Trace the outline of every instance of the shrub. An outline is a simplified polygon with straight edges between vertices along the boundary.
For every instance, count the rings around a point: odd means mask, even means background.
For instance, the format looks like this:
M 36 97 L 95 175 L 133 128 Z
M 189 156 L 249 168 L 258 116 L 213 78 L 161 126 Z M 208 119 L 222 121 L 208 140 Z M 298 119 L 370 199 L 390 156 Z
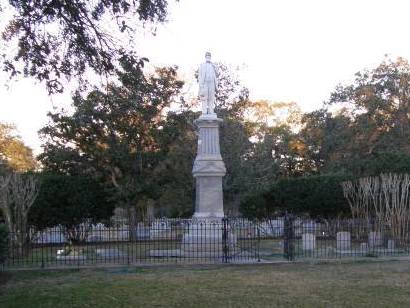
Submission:
M 34 204 L 29 213 L 29 219 L 30 225 L 35 227 L 40 230 L 58 225 L 62 225 L 65 229 L 66 235 L 70 240 L 77 241 L 81 241 L 86 234 L 80 231 L 83 224 L 97 223 L 112 216 L 114 208 L 114 204 L 108 201 L 108 195 L 101 185 L 89 177 L 81 176 L 71 176 L 55 174 L 44 174 L 42 177 L 42 185 L 38 196 Z
M 349 215 L 350 209 L 347 201 L 344 197 L 342 188 L 340 183 L 348 179 L 346 176 L 338 175 L 324 175 L 320 176 L 313 176 L 289 179 L 283 179 L 276 182 L 267 191 L 254 195 L 249 196 L 241 203 L 240 208 L 243 215 L 249 218 L 257 218 L 268 217 L 286 211 L 295 214 L 326 218 Z

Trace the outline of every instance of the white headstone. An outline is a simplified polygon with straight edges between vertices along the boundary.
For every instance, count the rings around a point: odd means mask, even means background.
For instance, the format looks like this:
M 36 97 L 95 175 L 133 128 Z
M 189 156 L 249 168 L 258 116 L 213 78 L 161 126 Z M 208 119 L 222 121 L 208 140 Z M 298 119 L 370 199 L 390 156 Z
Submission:
M 351 237 L 350 232 L 346 232 L 342 231 L 344 232 L 338 232 L 337 235 L 337 250 L 350 250 L 351 246 Z
M 314 234 L 308 233 L 304 233 L 302 236 L 302 249 L 305 250 L 314 250 L 316 245 L 316 238 Z
M 368 243 L 361 243 L 360 246 L 360 252 L 366 252 L 368 249 Z
M 311 220 L 307 221 L 304 221 L 302 227 L 303 225 L 303 231 L 306 233 L 315 233 L 317 228 L 317 226 L 316 222 L 315 222 Z
M 372 231 L 373 232 L 369 232 L 368 239 L 369 247 L 374 247 L 381 246 L 382 244 L 382 237 L 380 232 L 376 232 Z
M 395 240 L 388 240 L 387 245 L 388 249 L 390 250 L 394 250 L 395 248 Z

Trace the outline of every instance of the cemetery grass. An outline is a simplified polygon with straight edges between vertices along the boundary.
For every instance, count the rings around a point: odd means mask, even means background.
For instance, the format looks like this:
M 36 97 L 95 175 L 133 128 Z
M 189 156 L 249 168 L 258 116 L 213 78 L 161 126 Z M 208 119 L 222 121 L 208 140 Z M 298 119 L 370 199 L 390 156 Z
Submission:
M 252 307 L 410 307 L 410 265 L 408 261 L 386 262 L 311 264 L 304 263 L 284 264 L 269 264 L 257 265 L 184 267 L 122 268 L 83 270 L 0 272 L 0 307 Z

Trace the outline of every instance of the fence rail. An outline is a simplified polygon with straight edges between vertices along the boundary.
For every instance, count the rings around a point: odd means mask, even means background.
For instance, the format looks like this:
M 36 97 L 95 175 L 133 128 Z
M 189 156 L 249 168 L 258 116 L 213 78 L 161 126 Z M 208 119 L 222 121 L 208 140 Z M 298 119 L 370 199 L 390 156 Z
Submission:
M 410 226 L 401 226 L 402 230 L 398 232 L 396 227 L 370 221 L 351 220 L 328 220 L 316 221 L 294 217 L 289 216 L 253 221 L 241 218 L 228 218 L 209 220 L 183 219 L 159 219 L 141 222 L 134 226 L 126 224 L 96 225 L 83 225 L 70 229 L 58 227 L 41 231 L 30 230 L 27 234 L 27 240 L 23 245 L 16 240 L 20 235 L 9 234 L 7 255 L 2 265 L 3 269 L 21 268 L 70 267 L 121 264 L 156 264 L 179 263 L 183 264 L 224 263 L 244 263 L 281 260 L 347 258 L 364 258 L 386 256 L 410 256 Z

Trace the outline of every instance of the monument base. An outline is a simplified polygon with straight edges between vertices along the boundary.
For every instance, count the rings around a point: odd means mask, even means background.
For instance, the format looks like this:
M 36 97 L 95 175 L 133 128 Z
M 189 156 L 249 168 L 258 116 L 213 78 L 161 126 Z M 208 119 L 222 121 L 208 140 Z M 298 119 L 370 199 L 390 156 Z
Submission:
M 222 259 L 231 258 L 232 253 L 237 251 L 237 237 L 232 227 L 223 220 L 223 217 L 218 217 L 212 216 L 208 213 L 201 212 L 197 212 L 189 223 L 185 228 L 179 248 L 171 250 L 151 250 L 149 254 L 152 257 L 168 257 L 179 257 L 197 259 L 224 260 Z
M 184 252 L 184 255 L 188 257 L 222 257 L 235 246 L 237 241 L 236 236 L 232 231 L 230 227 L 224 224 L 222 218 L 198 218 L 201 217 L 206 217 L 207 213 L 195 213 L 194 217 L 197 218 L 187 228 L 182 239 L 181 248 Z

